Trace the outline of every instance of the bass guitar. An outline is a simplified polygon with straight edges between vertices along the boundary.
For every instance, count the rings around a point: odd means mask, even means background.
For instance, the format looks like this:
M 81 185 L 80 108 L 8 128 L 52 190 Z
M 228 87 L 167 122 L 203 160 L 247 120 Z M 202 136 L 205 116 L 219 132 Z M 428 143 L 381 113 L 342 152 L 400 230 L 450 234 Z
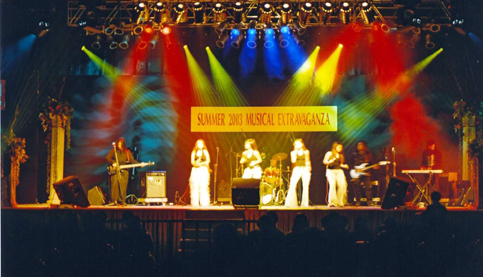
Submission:
M 116 174 L 116 170 L 118 169 L 122 171 L 124 169 L 140 167 L 150 166 L 156 164 L 153 162 L 141 162 L 143 163 L 130 164 L 122 165 L 118 167 L 115 167 L 111 165 L 108 166 L 107 169 L 109 175 L 113 175 Z
M 368 166 L 367 167 L 368 163 L 362 163 L 362 164 L 358 166 L 354 166 L 354 169 L 350 170 L 350 175 L 352 179 L 357 179 L 361 176 L 365 176 L 369 175 L 366 171 L 370 169 L 379 165 L 386 165 L 390 163 L 389 161 L 381 161 L 381 162 Z

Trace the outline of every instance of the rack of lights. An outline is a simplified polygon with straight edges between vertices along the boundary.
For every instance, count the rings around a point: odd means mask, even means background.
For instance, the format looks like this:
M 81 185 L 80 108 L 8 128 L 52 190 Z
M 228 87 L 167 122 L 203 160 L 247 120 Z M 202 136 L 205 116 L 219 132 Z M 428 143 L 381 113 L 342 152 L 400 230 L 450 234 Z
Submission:
M 125 32 L 136 33 L 136 29 L 142 29 L 147 25 L 151 26 L 155 31 L 162 30 L 164 26 L 175 26 L 187 28 L 192 28 L 202 26 L 211 26 L 223 32 L 235 29 L 247 29 L 248 25 L 259 30 L 270 28 L 277 30 L 286 25 L 296 28 L 302 28 L 318 26 L 337 26 L 357 22 L 364 28 L 370 28 L 373 22 L 378 22 L 390 28 L 394 28 L 409 25 L 424 29 L 433 30 L 438 29 L 442 26 L 451 26 L 452 20 L 450 12 L 442 0 L 418 0 L 416 5 L 407 6 L 397 3 L 405 1 L 389 0 L 383 0 L 363 1 L 359 0 L 304 1 L 265 2 L 253 0 L 244 2 L 228 1 L 185 1 L 181 2 L 167 1 L 142 0 L 132 1 L 115 1 L 107 0 L 98 5 L 92 4 L 86 4 L 94 1 L 69 1 L 67 22 L 69 27 L 81 27 L 89 34 L 124 34 Z

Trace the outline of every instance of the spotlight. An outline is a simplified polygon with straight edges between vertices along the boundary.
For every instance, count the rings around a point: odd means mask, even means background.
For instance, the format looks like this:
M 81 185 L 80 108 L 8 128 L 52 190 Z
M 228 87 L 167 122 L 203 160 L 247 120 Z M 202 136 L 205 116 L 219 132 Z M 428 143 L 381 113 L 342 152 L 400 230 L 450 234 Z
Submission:
M 147 22 L 149 18 L 149 8 L 147 3 L 143 2 L 139 2 L 134 9 L 135 15 L 136 16 L 137 16 L 136 22 L 137 24 L 141 24 Z
M 257 39 L 256 37 L 257 33 L 256 26 L 257 21 L 253 20 L 249 23 L 247 34 L 247 47 L 251 48 L 252 49 L 256 48 L 257 45 L 256 40 Z
M 302 23 L 298 22 L 294 22 L 294 24 L 292 24 L 292 28 L 300 35 L 304 34 L 306 31 L 306 26 L 302 25 Z
M 261 12 L 260 18 L 259 19 L 261 23 L 265 24 L 269 24 L 271 21 L 272 5 L 268 3 L 264 3 L 266 4 L 263 4 L 260 10 Z
M 149 34 L 153 34 L 154 30 L 153 29 L 152 22 L 148 22 L 144 27 L 144 33 Z
M 367 1 L 363 1 L 360 6 L 361 16 L 363 19 L 365 24 L 369 25 L 370 24 L 375 20 L 375 13 L 373 5 L 369 2 Z
M 282 4 L 281 9 L 281 15 L 280 22 L 283 24 L 281 25 L 286 25 L 292 22 L 292 9 L 290 3 L 285 2 L 285 3 Z
M 39 21 L 38 25 L 35 32 L 36 37 L 41 37 L 48 33 L 50 30 L 50 22 L 45 20 L 46 21 Z M 86 29 L 85 27 L 84 29 Z
M 433 42 L 431 34 L 427 33 L 429 34 L 426 34 L 425 38 L 426 38 L 425 48 L 431 50 L 429 49 L 433 49 L 435 47 L 435 43 Z
M 194 22 L 197 23 L 205 23 L 206 21 L 206 15 L 204 7 L 202 3 L 200 2 L 196 2 L 193 4 L 194 16 Z
M 169 11 L 166 5 L 161 2 L 158 1 L 154 6 L 153 11 L 154 9 L 154 19 L 157 24 L 166 23 L 170 21 Z
M 187 12 L 185 4 L 181 3 L 178 3 L 174 8 L 174 14 L 176 17 L 176 18 L 175 22 L 179 24 L 180 23 L 185 23 L 187 20 Z
M 289 34 L 290 32 L 290 28 L 288 26 L 284 26 L 280 28 L 280 33 L 283 34 Z
M 121 22 L 118 28 L 117 26 L 114 31 L 114 35 L 119 35 L 119 36 L 124 34 L 124 24 L 125 26 L 124 22 Z
M 129 37 L 128 35 L 124 35 L 123 38 L 123 40 L 119 43 L 119 47 L 122 49 L 127 49 L 129 46 Z
M 325 24 L 323 25 L 327 25 L 327 23 L 330 19 L 330 17 L 333 11 L 333 6 L 331 2 L 327 1 L 323 3 L 324 4 L 320 7 L 319 16 L 319 21 L 321 21 Z
M 108 26 L 104 29 L 104 33 L 107 35 L 111 35 L 113 34 L 115 30 L 115 26 L 113 25 L 109 26 Z
M 222 22 L 226 20 L 226 14 L 225 12 L 226 10 L 223 4 L 218 2 L 218 3 L 215 4 L 213 10 L 214 15 L 213 16 L 213 21 L 216 23 Z
M 165 26 L 161 29 L 161 33 L 166 36 L 170 34 L 171 32 L 171 28 L 169 26 Z
M 244 7 L 242 2 L 236 2 L 234 5 L 233 10 L 233 15 L 235 24 L 236 23 L 245 22 L 246 20 L 246 16 L 244 12 Z
M 266 48 L 272 48 L 274 45 L 275 33 L 273 29 L 269 28 L 268 27 L 265 31 L 265 36 L 264 41 L 265 39 L 264 46 Z
M 133 33 L 135 35 L 139 35 L 143 32 L 144 28 L 144 26 L 143 25 L 139 25 L 135 27 L 134 26 Z
M 243 35 L 233 36 L 232 34 L 232 41 L 231 43 L 232 47 L 238 49 L 240 46 L 243 39 Z
M 279 36 L 279 45 L 281 48 L 285 48 L 289 46 L 289 41 L 282 35 L 283 36 Z
M 436 33 L 440 31 L 441 30 L 441 26 L 438 24 L 432 24 L 431 26 L 430 24 L 429 30 L 434 33 Z
M 313 7 L 311 3 L 309 2 L 305 2 L 302 6 L 299 12 L 299 22 L 304 28 L 310 21 L 310 17 L 313 10 Z
M 227 41 L 229 37 L 230 36 L 226 33 L 221 36 L 220 36 L 216 42 L 216 46 L 219 48 L 224 48 L 225 46 L 226 41 Z
M 218 35 L 222 35 L 228 26 L 228 23 L 225 21 L 221 22 L 220 22 L 216 28 L 215 26 L 215 31 Z
M 420 41 L 420 34 L 416 33 L 414 33 L 410 39 L 407 44 L 410 48 L 414 48 L 416 44 Z
M 452 25 L 456 27 L 462 27 L 460 26 L 464 25 L 464 19 L 460 18 L 457 18 L 452 20 Z
M 253 20 L 252 19 L 248 25 L 248 34 L 256 34 L 256 29 L 257 21 Z
M 95 41 L 91 44 L 91 47 L 94 49 L 100 49 L 101 47 L 101 37 L 100 35 L 96 35 L 95 37 Z
M 145 48 L 149 45 L 148 44 L 146 41 L 142 40 L 141 40 L 138 45 L 138 49 L 142 50 L 147 49 Z
M 151 49 L 155 49 L 157 42 L 158 36 L 156 35 L 149 43 L 150 50 Z
M 351 19 L 350 21 L 351 13 L 352 9 L 349 2 L 345 1 L 344 0 L 341 4 L 340 13 L 339 12 L 339 17 L 342 22 L 342 23 L 346 24 L 350 23 Z
M 116 49 L 118 46 L 118 44 L 114 39 L 112 35 L 110 36 L 108 36 L 109 48 L 112 50 Z
M 397 36 L 397 44 L 396 44 L 398 48 L 405 48 L 407 45 L 406 41 L 403 34 L 402 33 L 398 33 Z
M 295 34 L 293 34 L 293 38 L 295 42 L 298 46 L 303 46 L 305 45 L 305 41 L 301 39 Z

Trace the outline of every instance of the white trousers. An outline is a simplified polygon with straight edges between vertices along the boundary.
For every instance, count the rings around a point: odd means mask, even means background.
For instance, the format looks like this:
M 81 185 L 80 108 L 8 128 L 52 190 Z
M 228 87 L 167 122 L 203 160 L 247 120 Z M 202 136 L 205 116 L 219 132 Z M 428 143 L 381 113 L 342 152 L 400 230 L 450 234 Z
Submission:
M 329 206 L 331 205 L 343 207 L 347 202 L 347 184 L 345 175 L 342 169 L 326 169 L 326 176 L 329 183 L 329 191 L 328 202 Z
M 257 179 L 261 179 L 262 173 L 261 167 L 257 165 L 252 168 L 249 167 L 245 168 L 243 173 L 242 178 L 247 179 L 252 179 L 250 178 Z
M 292 176 L 291 176 L 289 188 L 285 204 L 286 207 L 292 207 L 297 206 L 297 195 L 296 190 L 297 184 L 301 178 L 302 180 L 302 192 L 301 207 L 309 207 L 309 187 L 311 176 L 311 172 L 308 167 L 304 166 L 296 166 L 293 170 Z
M 200 167 L 193 167 L 191 171 L 190 179 L 189 180 L 190 188 L 191 206 L 209 206 L 210 202 L 210 191 L 209 186 L 210 178 L 210 174 L 207 167 L 202 166 Z

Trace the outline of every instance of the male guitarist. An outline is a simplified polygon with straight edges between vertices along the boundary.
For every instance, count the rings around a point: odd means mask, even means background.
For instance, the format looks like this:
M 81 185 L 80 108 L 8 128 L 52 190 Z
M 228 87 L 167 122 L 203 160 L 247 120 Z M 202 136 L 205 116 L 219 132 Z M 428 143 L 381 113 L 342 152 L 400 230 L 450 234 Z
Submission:
M 370 170 L 356 169 L 356 172 L 361 172 L 358 178 L 352 179 L 352 184 L 354 188 L 356 200 L 356 206 L 360 206 L 360 203 L 362 188 L 364 188 L 366 199 L 367 197 L 367 205 L 372 207 L 373 203 L 372 201 L 371 178 L 371 174 L 373 170 L 371 169 Z M 359 166 L 365 163 L 369 166 L 371 166 L 373 159 L 373 155 L 369 150 L 365 141 L 359 141 L 357 144 L 357 150 L 353 154 L 353 166 Z M 380 165 L 374 165 L 373 169 L 378 169 Z
M 126 146 L 125 140 L 121 136 L 116 142 L 114 146 L 111 150 L 106 157 L 107 162 L 114 167 L 116 172 L 110 176 L 110 196 L 109 205 L 116 205 L 126 206 L 126 194 L 129 178 L 129 170 L 120 170 L 119 166 L 121 165 L 139 163 L 139 162 L 135 160 L 130 150 Z

